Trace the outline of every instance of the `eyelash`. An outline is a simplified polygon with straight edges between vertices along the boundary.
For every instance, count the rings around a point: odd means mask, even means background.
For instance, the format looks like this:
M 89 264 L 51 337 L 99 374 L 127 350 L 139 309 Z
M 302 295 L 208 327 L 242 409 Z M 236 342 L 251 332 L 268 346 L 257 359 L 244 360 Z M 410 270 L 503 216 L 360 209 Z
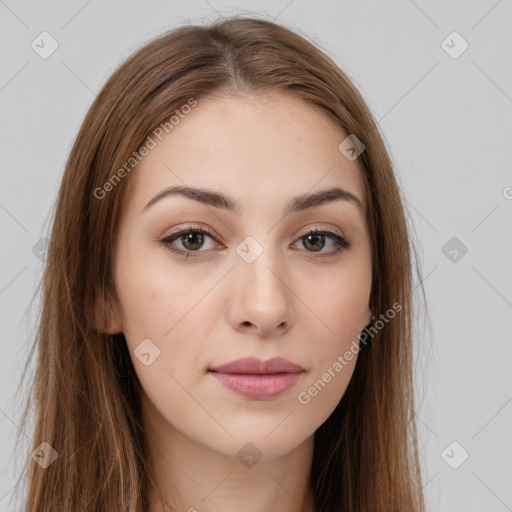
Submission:
M 205 252 L 200 250 L 194 251 L 184 251 L 171 246 L 171 244 L 185 234 L 194 233 L 201 233 L 209 236 L 215 240 L 214 234 L 207 228 L 202 228 L 188 227 L 158 240 L 164 247 L 166 249 L 183 258 L 198 257 L 192 253 L 197 252 Z M 351 243 L 345 238 L 329 230 L 322 230 L 314 229 L 301 236 L 298 240 L 300 240 L 310 235 L 325 235 L 333 240 L 336 245 L 335 249 L 329 253 L 325 254 L 314 254 L 314 251 L 306 251 L 311 252 L 314 258 L 323 258 L 332 257 L 337 255 L 350 247 Z

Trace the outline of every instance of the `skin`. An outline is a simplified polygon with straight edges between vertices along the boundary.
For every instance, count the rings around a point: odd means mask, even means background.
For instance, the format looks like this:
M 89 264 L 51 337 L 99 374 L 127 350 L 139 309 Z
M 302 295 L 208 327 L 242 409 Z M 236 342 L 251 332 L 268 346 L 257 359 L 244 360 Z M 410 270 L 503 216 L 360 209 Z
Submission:
M 298 401 L 298 393 L 311 387 L 348 349 L 370 320 L 371 257 L 370 240 L 365 220 L 366 197 L 359 168 L 337 149 L 347 135 L 323 113 L 290 94 L 202 99 L 146 157 L 131 174 L 131 190 L 125 201 L 114 259 L 114 277 L 120 308 L 110 305 L 107 331 L 124 333 L 137 375 L 143 387 L 143 421 L 147 434 L 150 456 L 162 493 L 184 511 L 313 511 L 308 484 L 314 445 L 313 432 L 327 419 L 344 394 L 355 367 L 357 355 L 306 405 Z M 207 369 L 249 355 L 265 360 L 279 355 L 305 368 L 297 384 L 276 398 L 259 400 L 238 395 L 213 378 Z M 222 192 L 240 202 L 243 210 L 239 215 L 178 195 L 161 199 L 143 212 L 146 203 L 163 189 L 173 185 L 196 186 Z M 340 186 L 360 199 L 363 209 L 344 199 L 330 202 L 309 210 L 282 216 L 290 197 Z M 187 259 L 170 252 L 158 240 L 188 226 L 210 228 L 216 238 L 174 241 L 174 247 L 194 254 Z M 331 237 L 319 241 L 305 242 L 303 237 L 313 228 L 328 229 L 349 239 L 350 247 L 331 257 L 336 245 Z M 257 240 L 264 252 L 248 264 L 235 250 L 248 235 Z M 133 353 L 144 339 L 150 339 L 161 354 L 147 367 Z M 252 467 L 245 466 L 236 454 L 248 441 L 257 448 L 262 458 Z M 167 510 L 154 493 L 151 512 Z

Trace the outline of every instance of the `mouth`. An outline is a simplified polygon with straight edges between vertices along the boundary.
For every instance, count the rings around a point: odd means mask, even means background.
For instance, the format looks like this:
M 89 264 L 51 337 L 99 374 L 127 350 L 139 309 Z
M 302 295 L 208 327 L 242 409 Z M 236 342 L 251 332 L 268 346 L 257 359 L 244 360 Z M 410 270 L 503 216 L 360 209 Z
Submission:
M 305 371 L 302 367 L 282 358 L 275 358 L 265 361 L 254 358 L 242 358 L 220 366 L 211 368 L 207 371 L 227 388 L 236 393 L 246 397 L 261 400 L 274 398 L 280 395 L 295 385 Z

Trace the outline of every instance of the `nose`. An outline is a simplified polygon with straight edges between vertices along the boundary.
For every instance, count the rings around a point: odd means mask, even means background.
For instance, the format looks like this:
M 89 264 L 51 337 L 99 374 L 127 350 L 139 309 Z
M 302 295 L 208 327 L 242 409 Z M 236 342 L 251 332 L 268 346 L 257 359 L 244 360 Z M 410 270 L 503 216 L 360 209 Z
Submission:
M 236 254 L 233 272 L 230 277 L 231 297 L 228 314 L 229 320 L 234 329 L 246 333 L 256 334 L 264 336 L 282 335 L 291 328 L 293 319 L 293 292 L 288 281 L 288 274 L 282 260 L 277 257 L 276 252 L 266 248 L 251 264 Z

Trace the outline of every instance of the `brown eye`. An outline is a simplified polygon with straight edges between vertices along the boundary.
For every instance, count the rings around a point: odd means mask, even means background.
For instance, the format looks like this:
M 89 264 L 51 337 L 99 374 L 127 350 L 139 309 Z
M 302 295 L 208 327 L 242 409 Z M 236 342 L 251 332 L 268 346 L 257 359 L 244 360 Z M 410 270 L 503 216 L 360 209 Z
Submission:
M 160 242 L 165 248 L 176 254 L 185 258 L 196 255 L 193 253 L 201 253 L 215 246 L 215 239 L 213 235 L 206 230 L 198 228 L 187 228 L 161 239 Z M 210 247 L 207 243 L 205 244 L 210 238 Z
M 320 251 L 325 245 L 325 235 L 321 234 L 313 233 L 314 234 L 309 234 L 303 237 L 304 242 L 304 246 L 310 250 L 315 251 Z
M 185 258 L 194 257 L 209 249 L 215 248 L 215 236 L 207 230 L 199 228 L 187 228 L 159 240 L 164 247 L 174 253 Z M 319 258 L 335 256 L 344 250 L 350 247 L 351 243 L 341 236 L 336 233 L 326 230 L 322 231 L 318 230 L 313 230 L 301 237 L 296 243 L 302 242 L 302 248 L 305 248 L 307 253 L 319 253 L 312 256 Z M 330 242 L 331 246 L 330 250 L 324 252 L 324 248 L 330 244 L 325 242 Z M 210 239 L 210 246 L 208 247 L 208 239 Z
M 336 233 L 328 230 L 319 230 L 315 229 L 302 236 L 297 242 L 301 242 L 302 247 L 306 249 L 306 252 L 319 254 L 312 254 L 313 257 L 320 258 L 334 257 L 351 246 L 351 243 L 343 237 Z M 327 246 L 328 250 L 323 250 Z M 329 251 L 329 243 L 331 247 Z
M 192 231 L 181 236 L 181 241 L 185 249 L 194 251 L 200 249 L 204 242 L 204 235 L 200 232 Z

